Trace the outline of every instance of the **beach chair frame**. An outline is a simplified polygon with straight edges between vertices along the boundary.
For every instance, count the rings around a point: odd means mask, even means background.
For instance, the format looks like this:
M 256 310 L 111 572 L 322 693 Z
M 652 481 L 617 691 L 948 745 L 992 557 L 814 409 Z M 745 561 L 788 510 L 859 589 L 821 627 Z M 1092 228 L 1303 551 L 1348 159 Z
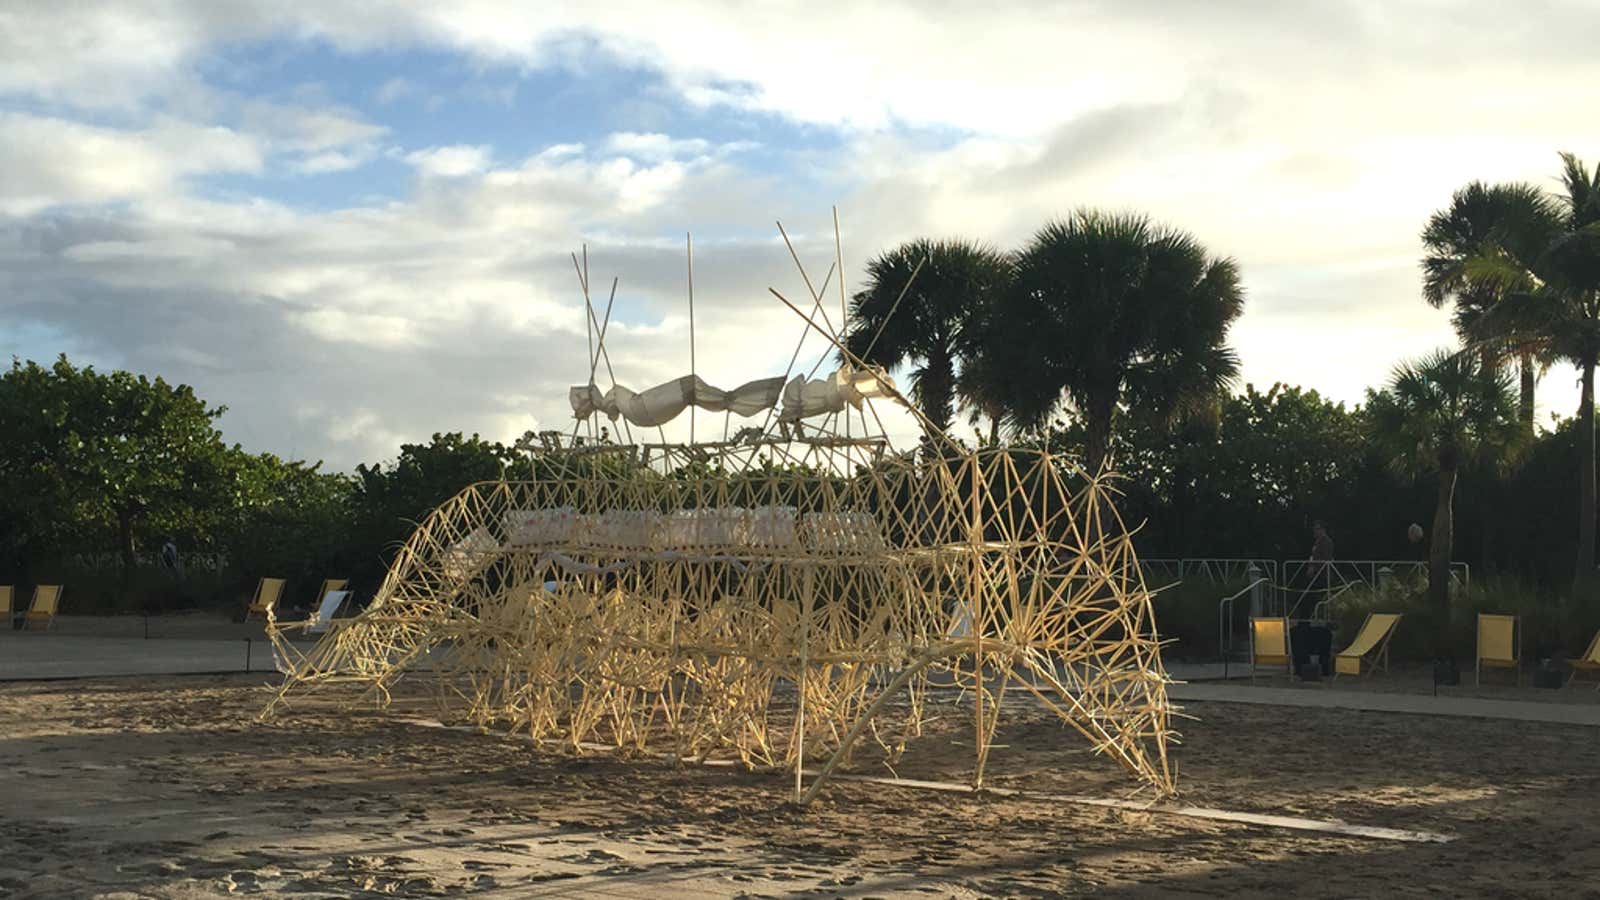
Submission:
M 349 583 L 348 579 L 341 579 L 329 578 L 323 580 L 317 592 L 316 597 L 313 603 L 313 609 L 318 608 L 330 591 L 334 591 L 347 589 Z
M 286 579 L 269 577 L 263 577 L 259 580 L 246 612 L 246 621 L 259 616 L 264 619 L 270 618 L 275 610 L 276 604 L 281 600 L 286 583 Z M 272 593 L 270 599 L 262 599 L 270 583 L 272 587 Z
M 281 622 L 277 621 L 275 608 L 268 610 L 265 623 L 275 667 L 280 673 L 289 674 L 305 670 L 310 654 L 297 647 L 290 636 L 311 637 L 321 640 L 353 622 L 355 618 L 339 618 L 337 614 L 352 602 L 352 592 L 346 588 L 323 596 L 308 618 L 299 621 Z M 321 614 L 334 593 L 341 595 L 337 603 L 325 617 Z
M 44 630 L 50 630 L 59 611 L 61 595 L 63 591 L 62 585 L 50 585 L 41 584 L 35 585 L 30 605 L 24 616 L 24 630 L 32 629 L 35 624 L 42 621 Z M 42 596 L 41 592 L 49 592 Z
M 1519 616 L 1513 615 L 1478 613 L 1476 621 L 1475 638 L 1475 686 L 1481 686 L 1481 675 L 1487 661 L 1489 668 L 1512 668 L 1514 677 L 1514 686 L 1520 687 L 1521 663 L 1521 647 L 1523 632 Z M 1511 648 L 1512 658 L 1508 660 L 1486 658 L 1483 654 L 1483 627 L 1486 619 L 1499 620 L 1509 620 L 1512 630 Z
M 1292 680 L 1294 673 L 1294 657 L 1288 617 L 1250 617 L 1250 642 L 1251 682 L 1255 682 L 1259 656 L 1257 651 L 1256 640 L 1256 622 L 1275 621 L 1280 623 L 1283 635 L 1284 665 L 1286 672 Z M 1268 663 L 1274 666 L 1279 663 Z M 1277 654 L 1268 654 L 1275 657 Z
M 1380 668 L 1387 674 L 1389 670 L 1389 646 L 1404 615 L 1384 613 L 1384 615 L 1394 615 L 1395 618 L 1380 641 L 1365 653 L 1355 657 L 1357 669 L 1356 677 L 1361 678 L 1369 677 Z M 1334 671 L 1331 681 L 1340 677 L 1339 660 L 1347 657 L 1344 650 L 1334 654 Z M 1376 613 L 1369 612 L 1355 635 L 1357 639 L 1364 633 Z M 1362 662 L 1371 660 L 1363 672 Z
M 1571 672 L 1565 686 L 1571 686 L 1576 682 L 1580 673 L 1586 671 L 1593 671 L 1600 672 L 1600 630 L 1597 631 L 1586 650 L 1580 657 L 1569 661 Z M 1596 690 L 1600 693 L 1600 679 L 1596 679 Z

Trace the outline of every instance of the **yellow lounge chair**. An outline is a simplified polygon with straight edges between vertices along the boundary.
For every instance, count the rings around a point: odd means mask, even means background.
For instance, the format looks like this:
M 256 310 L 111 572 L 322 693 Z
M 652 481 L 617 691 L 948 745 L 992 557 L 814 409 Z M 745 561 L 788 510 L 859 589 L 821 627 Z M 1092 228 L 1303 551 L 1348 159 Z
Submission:
M 247 611 L 246 620 L 258 616 L 265 618 L 280 598 L 285 583 L 285 579 L 264 577 L 259 581 L 257 590 Z
M 1568 681 L 1568 686 L 1575 682 L 1580 671 L 1600 671 L 1600 631 L 1597 632 L 1584 655 L 1570 662 L 1572 673 Z M 1597 690 L 1600 690 L 1600 684 L 1597 684 Z
M 1475 673 L 1475 684 L 1481 684 L 1481 675 L 1483 667 L 1513 668 L 1516 685 L 1520 685 L 1520 650 L 1517 640 L 1521 633 L 1519 617 L 1513 616 L 1480 613 L 1477 618 L 1477 643 Z
M 14 617 L 13 600 L 14 588 L 10 585 L 0 585 L 0 620 L 4 620 L 4 627 L 10 628 Z
M 1288 632 L 1288 619 L 1280 618 L 1251 618 L 1251 677 L 1254 682 L 1256 666 L 1282 666 L 1292 674 L 1292 657 Z
M 1334 679 L 1342 674 L 1360 676 L 1362 672 L 1362 662 L 1367 656 L 1372 656 L 1372 664 L 1367 667 L 1367 675 L 1381 665 L 1384 671 L 1388 672 L 1388 646 L 1402 614 L 1380 613 L 1369 613 L 1361 628 L 1349 645 L 1335 656 Z
M 61 590 L 61 585 L 36 585 L 31 604 L 25 616 L 24 628 L 31 628 L 37 623 L 41 622 L 47 631 L 52 625 L 57 612 Z

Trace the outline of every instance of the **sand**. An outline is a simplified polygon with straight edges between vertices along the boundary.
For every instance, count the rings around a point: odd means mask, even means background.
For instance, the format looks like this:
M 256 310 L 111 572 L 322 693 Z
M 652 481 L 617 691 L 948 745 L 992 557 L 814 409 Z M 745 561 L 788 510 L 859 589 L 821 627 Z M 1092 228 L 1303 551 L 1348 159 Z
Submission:
M 786 806 L 786 780 L 778 775 L 541 752 L 518 740 L 432 728 L 399 720 L 429 709 L 404 700 L 388 713 L 344 711 L 329 695 L 303 700 L 267 725 L 252 721 L 265 696 L 262 674 L 0 684 L 0 897 L 399 896 L 596 896 L 665 898 L 703 896 L 1285 896 L 1600 896 L 1600 729 L 1579 726 L 1209 703 L 1191 705 L 1177 757 L 1185 802 L 1436 831 L 1457 838 L 1442 846 L 1383 842 L 1071 806 L 837 783 L 806 811 Z M 1109 762 L 1088 757 L 1077 738 L 1032 710 L 1012 710 L 991 765 L 993 785 L 1120 797 L 1130 786 Z M 953 709 L 896 766 L 904 777 L 961 779 L 970 768 L 969 719 Z M 867 754 L 856 771 L 883 773 Z

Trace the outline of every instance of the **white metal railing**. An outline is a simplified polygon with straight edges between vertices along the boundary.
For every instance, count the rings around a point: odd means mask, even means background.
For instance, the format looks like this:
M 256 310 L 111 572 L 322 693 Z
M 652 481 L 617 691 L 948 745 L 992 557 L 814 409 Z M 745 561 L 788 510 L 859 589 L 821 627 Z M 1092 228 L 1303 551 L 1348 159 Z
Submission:
M 1259 577 L 1235 593 L 1221 600 L 1218 607 L 1219 631 L 1219 653 L 1224 666 L 1223 678 L 1227 678 L 1233 643 L 1233 632 L 1232 623 L 1234 602 L 1263 584 L 1270 585 L 1270 580 L 1265 577 Z
M 1204 580 L 1217 585 L 1261 577 L 1269 578 L 1274 584 L 1278 584 L 1279 564 L 1276 560 L 1261 558 L 1141 558 L 1140 563 L 1147 585 L 1154 587 L 1164 587 L 1186 579 Z
M 1326 618 L 1333 598 L 1355 586 L 1380 587 L 1386 580 L 1426 578 L 1428 574 L 1428 562 L 1416 560 L 1335 560 L 1317 561 L 1301 559 L 1284 561 L 1281 569 L 1283 580 L 1278 582 L 1278 603 L 1283 615 L 1293 618 L 1309 600 L 1312 618 Z M 1470 588 L 1470 565 L 1453 561 L 1450 565 L 1450 581 L 1464 590 Z

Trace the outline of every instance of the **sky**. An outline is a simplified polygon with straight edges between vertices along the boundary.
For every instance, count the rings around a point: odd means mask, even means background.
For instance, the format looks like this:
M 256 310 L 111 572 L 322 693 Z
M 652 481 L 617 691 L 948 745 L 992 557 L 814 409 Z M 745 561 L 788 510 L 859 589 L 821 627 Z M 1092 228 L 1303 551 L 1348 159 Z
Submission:
M 832 208 L 838 208 L 846 290 L 858 288 L 866 259 L 913 236 L 964 237 L 1015 248 L 1046 222 L 1083 206 L 1139 211 L 1196 235 L 1212 253 L 1239 261 L 1248 302 L 1231 336 L 1251 384 L 1296 383 L 1352 404 L 1403 360 L 1452 343 L 1447 314 L 1421 301 L 1418 235 L 1427 217 L 1470 179 L 1555 185 L 1561 149 L 1600 162 L 1600 118 L 1593 114 L 1600 2 L 1503 2 L 1066 2 L 1001 4 L 816 2 L 539 4 L 470 0 L 442 4 L 349 0 L 294 4 L 214 0 L 13 0 L 0 6 L 0 353 L 162 375 L 229 409 L 219 423 L 230 442 L 340 468 L 393 459 L 400 444 L 455 429 L 509 442 L 529 429 L 572 430 L 566 390 L 589 376 L 585 306 L 571 254 L 585 249 L 600 316 L 617 279 L 606 342 L 617 382 L 640 390 L 690 371 L 687 235 L 693 233 L 695 371 L 718 387 L 785 372 L 804 327 L 767 289 L 801 303 L 808 291 L 777 229 L 780 220 L 815 283 L 835 260 Z M 1541 418 L 1576 410 L 1574 373 L 1554 368 L 1540 383 Z M 801 369 L 825 349 L 814 334 L 802 349 Z M 909 434 L 906 417 L 888 416 L 891 435 Z

